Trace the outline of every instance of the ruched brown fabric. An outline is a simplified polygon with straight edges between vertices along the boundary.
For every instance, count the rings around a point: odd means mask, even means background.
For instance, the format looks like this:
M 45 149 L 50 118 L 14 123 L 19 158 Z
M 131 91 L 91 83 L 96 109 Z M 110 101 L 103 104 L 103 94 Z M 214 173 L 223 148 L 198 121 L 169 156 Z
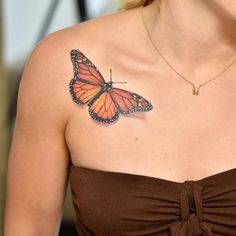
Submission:
M 102 236 L 168 236 L 236 236 L 236 168 L 213 175 L 197 181 L 186 181 L 181 183 L 153 177 L 125 173 L 97 170 L 71 165 L 69 172 L 69 178 L 71 186 L 72 198 L 76 215 L 76 227 L 79 236 L 89 236 L 91 235 Z

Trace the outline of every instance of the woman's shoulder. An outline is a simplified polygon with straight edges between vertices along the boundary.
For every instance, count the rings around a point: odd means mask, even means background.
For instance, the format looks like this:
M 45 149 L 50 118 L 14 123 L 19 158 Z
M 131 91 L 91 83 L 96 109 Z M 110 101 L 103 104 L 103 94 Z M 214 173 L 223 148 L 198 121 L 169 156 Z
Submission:
M 119 11 L 105 15 L 100 16 L 72 26 L 67 28 L 62 29 L 52 33 L 47 36 L 38 43 L 32 52 L 42 51 L 53 52 L 53 54 L 63 54 L 63 52 L 68 52 L 68 50 L 77 48 L 81 50 L 90 51 L 92 49 L 98 52 L 101 48 L 102 50 L 106 49 L 113 48 L 120 45 L 125 41 L 129 40 L 132 35 L 134 35 L 135 27 L 137 24 L 137 17 L 138 19 L 137 9 L 134 9 L 126 11 Z
M 68 60 L 71 50 L 76 49 L 90 54 L 99 60 L 106 52 L 114 50 L 116 46 L 118 46 L 127 39 L 125 36 L 133 27 L 131 20 L 135 10 L 128 11 L 121 11 L 97 17 L 54 32 L 49 34 L 36 44 L 29 56 L 28 64 L 36 63 L 34 64 L 47 64 L 48 70 L 59 67 L 59 65 L 63 65 L 60 69 L 64 69 L 68 66 L 71 67 L 70 60 Z
M 99 68 L 100 72 L 108 73 L 109 71 L 108 64 L 114 66 L 113 62 L 118 61 L 114 54 L 117 54 L 118 50 L 125 50 L 124 47 L 129 48 L 126 44 L 128 36 L 132 34 L 132 28 L 133 26 L 131 21 L 135 21 L 132 17 L 135 11 L 131 10 L 128 12 L 119 12 L 97 17 L 97 18 L 66 28 L 50 34 L 40 41 L 33 50 L 28 60 L 22 81 L 27 90 L 32 90 L 31 87 L 37 87 L 37 91 L 42 95 L 35 96 L 46 104 L 50 104 L 49 111 L 52 107 L 57 107 L 57 104 L 64 104 L 65 110 L 69 108 L 68 104 L 73 104 L 69 101 L 67 89 L 68 84 L 73 75 L 73 70 L 70 56 L 71 50 L 76 49 L 81 51 Z
M 119 11 L 105 15 L 99 16 L 63 29 L 59 30 L 48 35 L 42 40 L 40 41 L 38 45 L 47 44 L 54 47 L 56 42 L 61 43 L 62 39 L 64 44 L 60 46 L 65 46 L 70 45 L 74 43 L 84 41 L 90 44 L 91 42 L 96 43 L 95 39 L 102 41 L 108 39 L 116 34 L 119 34 L 124 31 L 128 28 L 133 28 L 132 20 L 135 12 L 135 9 L 131 10 L 125 11 Z M 55 42 L 52 46 L 51 41 Z M 122 35 L 119 36 L 122 37 Z
M 53 85 L 55 78 L 59 78 L 64 81 L 64 84 L 68 83 L 68 80 L 71 76 L 71 63 L 70 54 L 73 49 L 76 49 L 84 53 L 90 60 L 96 64 L 101 71 L 106 73 L 109 69 L 107 65 L 115 67 L 118 63 L 122 63 L 126 58 L 123 57 L 133 56 L 135 54 L 133 47 L 138 48 L 135 44 L 137 40 L 137 35 L 139 35 L 140 28 L 136 26 L 140 23 L 138 19 L 139 15 L 137 11 L 139 9 L 134 9 L 126 11 L 121 11 L 101 16 L 95 18 L 52 33 L 47 36 L 38 43 L 33 50 L 29 59 L 31 65 L 36 68 L 35 65 L 40 65 L 41 69 L 48 68 L 42 71 L 45 73 L 55 74 L 50 78 Z M 119 69 L 123 66 L 119 64 Z M 46 76 L 40 76 L 46 79 Z M 48 78 L 46 83 L 50 82 Z

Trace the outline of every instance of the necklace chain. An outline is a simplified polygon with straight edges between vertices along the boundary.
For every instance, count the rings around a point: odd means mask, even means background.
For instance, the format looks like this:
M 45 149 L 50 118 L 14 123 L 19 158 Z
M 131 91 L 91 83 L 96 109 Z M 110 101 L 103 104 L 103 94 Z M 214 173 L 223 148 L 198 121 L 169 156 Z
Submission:
M 209 80 L 199 85 L 197 89 L 195 85 L 195 84 L 188 80 L 182 75 L 177 71 L 174 68 L 166 59 L 162 54 L 153 41 L 150 34 L 145 21 L 144 19 L 143 12 L 143 6 L 141 6 L 141 16 L 145 30 L 150 41 L 154 48 L 161 57 L 171 69 L 183 79 L 187 82 L 192 85 L 193 89 L 193 95 L 199 95 L 199 92 L 200 88 L 213 80 L 217 78 L 225 72 L 235 63 L 236 59 L 236 58 L 224 69 L 219 73 Z

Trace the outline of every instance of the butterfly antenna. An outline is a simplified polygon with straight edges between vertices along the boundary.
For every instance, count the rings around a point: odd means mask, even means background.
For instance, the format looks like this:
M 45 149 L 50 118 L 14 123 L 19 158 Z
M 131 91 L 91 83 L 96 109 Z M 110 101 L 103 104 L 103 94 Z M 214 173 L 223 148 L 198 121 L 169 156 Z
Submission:
M 113 83 L 128 83 L 126 82 L 112 82 L 112 69 L 110 69 L 110 81 Z
M 110 80 L 112 83 L 112 69 L 110 67 Z

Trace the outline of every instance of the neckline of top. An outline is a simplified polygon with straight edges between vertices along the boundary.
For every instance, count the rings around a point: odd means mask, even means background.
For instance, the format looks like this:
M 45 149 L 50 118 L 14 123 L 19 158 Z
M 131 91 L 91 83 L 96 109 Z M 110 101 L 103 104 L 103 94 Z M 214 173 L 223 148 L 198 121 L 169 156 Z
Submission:
M 78 166 L 71 164 L 70 163 L 70 168 L 74 169 L 83 170 L 96 173 L 113 175 L 120 176 L 126 176 L 136 178 L 141 178 L 150 180 L 159 181 L 171 184 L 176 184 L 180 185 L 184 184 L 188 182 L 193 182 L 198 183 L 212 179 L 217 177 L 221 177 L 224 175 L 235 171 L 235 175 L 236 173 L 236 168 L 234 168 L 219 172 L 215 174 L 213 174 L 197 180 L 192 180 L 178 181 L 170 180 L 162 178 L 152 176 L 137 174 L 130 173 L 124 172 L 120 172 L 104 170 L 94 169 L 86 167 Z

